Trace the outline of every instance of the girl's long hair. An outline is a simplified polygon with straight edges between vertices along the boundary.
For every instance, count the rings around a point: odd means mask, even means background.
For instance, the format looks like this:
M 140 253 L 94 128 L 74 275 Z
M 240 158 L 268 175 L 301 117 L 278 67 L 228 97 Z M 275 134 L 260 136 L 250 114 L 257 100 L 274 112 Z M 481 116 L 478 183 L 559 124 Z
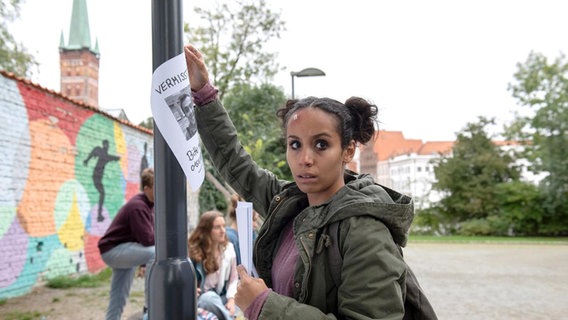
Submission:
M 188 248 L 189 258 L 195 263 L 202 263 L 204 269 L 207 274 L 217 271 L 220 267 L 219 262 L 219 251 L 223 252 L 227 245 L 228 240 L 226 235 L 224 241 L 220 245 L 220 247 L 214 247 L 211 236 L 214 220 L 219 217 L 223 217 L 222 213 L 218 211 L 208 211 L 202 214 L 198 224 L 191 234 L 188 240 Z

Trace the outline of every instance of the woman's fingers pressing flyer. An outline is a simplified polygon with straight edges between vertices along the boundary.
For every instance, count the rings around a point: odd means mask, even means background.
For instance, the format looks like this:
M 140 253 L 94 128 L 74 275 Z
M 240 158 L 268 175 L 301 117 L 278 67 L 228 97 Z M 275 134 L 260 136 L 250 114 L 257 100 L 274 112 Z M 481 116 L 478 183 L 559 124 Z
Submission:
M 256 297 L 268 289 L 268 288 L 263 280 L 258 278 L 254 278 L 249 275 L 245 267 L 240 264 L 237 269 L 240 281 L 237 290 L 235 297 L 235 302 L 241 310 L 245 310 L 252 304 Z

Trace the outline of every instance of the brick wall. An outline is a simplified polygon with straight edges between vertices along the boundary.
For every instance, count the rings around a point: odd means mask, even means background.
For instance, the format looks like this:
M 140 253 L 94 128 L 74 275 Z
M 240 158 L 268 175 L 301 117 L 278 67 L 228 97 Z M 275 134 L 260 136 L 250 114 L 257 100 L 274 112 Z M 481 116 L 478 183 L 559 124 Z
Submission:
M 139 176 L 143 162 L 153 166 L 153 137 L 149 131 L 119 120 L 107 114 L 22 79 L 0 72 L 0 299 L 22 295 L 30 291 L 34 285 L 54 276 L 88 272 L 95 273 L 105 267 L 97 248 L 97 241 L 103 234 L 121 206 L 139 191 Z

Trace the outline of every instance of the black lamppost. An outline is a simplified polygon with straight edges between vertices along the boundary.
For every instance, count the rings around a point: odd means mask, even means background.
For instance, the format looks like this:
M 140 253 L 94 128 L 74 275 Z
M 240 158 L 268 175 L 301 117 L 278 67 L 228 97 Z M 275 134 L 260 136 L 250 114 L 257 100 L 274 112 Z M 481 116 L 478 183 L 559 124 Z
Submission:
M 148 275 L 148 315 L 150 320 L 166 319 L 171 320 L 195 320 L 197 316 L 197 300 L 195 271 L 192 264 L 188 258 L 187 243 L 187 211 L 186 182 L 185 175 L 174 154 L 167 144 L 158 127 L 154 125 L 155 178 L 154 182 L 155 204 L 155 240 L 156 256 Z M 152 31 L 153 71 L 163 63 L 183 52 L 183 19 L 182 0 L 152 0 Z
M 306 77 L 321 76 L 325 76 L 325 74 L 322 70 L 315 68 L 306 68 L 298 72 L 291 71 L 293 72 L 289 73 L 291 74 L 292 86 L 292 99 L 296 98 L 295 97 L 294 92 L 294 77 Z

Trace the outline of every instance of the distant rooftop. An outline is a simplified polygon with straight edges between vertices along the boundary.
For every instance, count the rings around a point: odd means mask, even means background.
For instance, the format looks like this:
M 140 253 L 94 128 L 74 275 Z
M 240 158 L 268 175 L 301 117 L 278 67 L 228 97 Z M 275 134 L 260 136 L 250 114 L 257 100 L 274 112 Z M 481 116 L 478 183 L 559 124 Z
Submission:
M 121 120 L 130 121 L 127 116 L 123 108 L 115 108 L 113 109 L 103 109 L 104 112 L 108 113 L 113 116 Z

